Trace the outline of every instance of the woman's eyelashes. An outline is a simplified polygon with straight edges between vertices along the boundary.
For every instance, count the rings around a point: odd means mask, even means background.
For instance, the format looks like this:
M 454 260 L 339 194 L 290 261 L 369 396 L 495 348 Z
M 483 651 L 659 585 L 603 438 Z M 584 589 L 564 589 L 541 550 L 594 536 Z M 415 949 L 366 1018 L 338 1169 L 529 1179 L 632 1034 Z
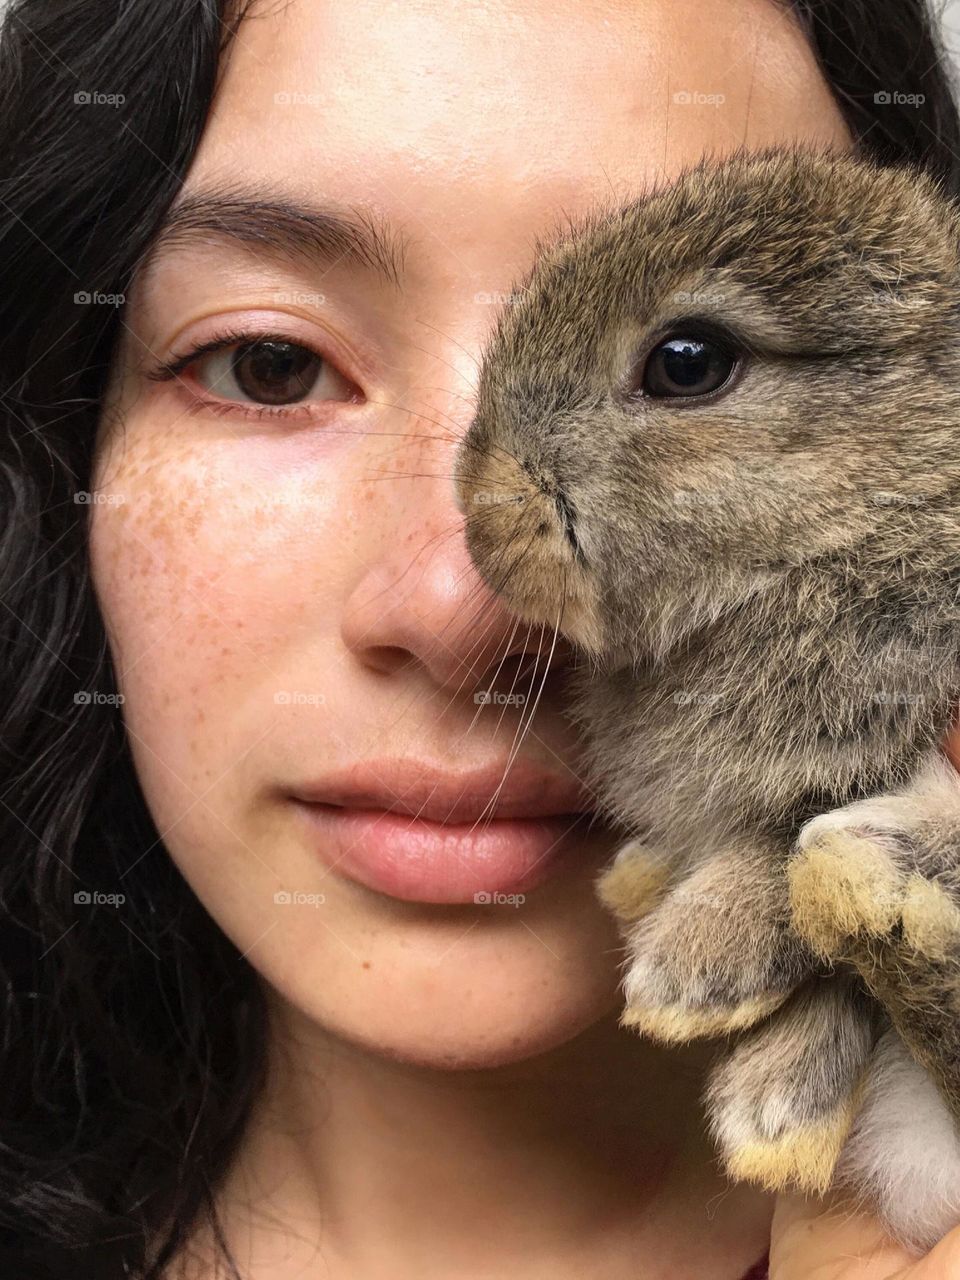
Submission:
M 362 399 L 359 388 L 326 357 L 303 343 L 281 334 L 229 332 L 221 334 L 158 366 L 147 376 L 158 381 L 177 380 L 185 385 L 198 401 L 225 412 L 232 403 L 238 411 L 275 412 L 327 402 L 356 402 Z

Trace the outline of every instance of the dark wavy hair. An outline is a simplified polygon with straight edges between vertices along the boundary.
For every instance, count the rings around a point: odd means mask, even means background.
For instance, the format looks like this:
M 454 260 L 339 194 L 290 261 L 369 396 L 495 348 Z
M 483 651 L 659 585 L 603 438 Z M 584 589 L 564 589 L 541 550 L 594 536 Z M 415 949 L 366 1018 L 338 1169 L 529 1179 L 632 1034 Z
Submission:
M 239 22 L 251 19 L 248 0 L 10 0 L 0 35 L 0 697 L 0 980 L 0 1273 L 23 1280 L 159 1279 L 197 1224 L 208 1222 L 219 1240 L 214 1197 L 264 1077 L 265 1009 L 253 971 L 202 908 L 170 860 L 139 789 L 122 723 L 103 625 L 92 591 L 87 558 L 87 514 L 95 428 L 123 310 L 77 302 L 77 294 L 124 294 L 193 157 Z M 883 163 L 914 161 L 934 172 L 952 194 L 960 192 L 960 122 L 935 20 L 921 0 L 793 0 L 840 108 L 865 152 Z M 117 95 L 109 110 L 83 100 L 96 92 Z M 123 894 L 122 907 L 96 898 Z

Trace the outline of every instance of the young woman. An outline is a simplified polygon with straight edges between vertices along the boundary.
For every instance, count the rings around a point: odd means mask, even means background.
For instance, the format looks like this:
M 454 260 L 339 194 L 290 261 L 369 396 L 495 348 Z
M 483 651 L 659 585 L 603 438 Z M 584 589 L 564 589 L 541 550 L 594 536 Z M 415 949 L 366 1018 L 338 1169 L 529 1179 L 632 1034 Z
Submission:
M 703 155 L 775 142 L 862 148 L 882 161 L 918 160 L 958 188 L 960 127 L 931 20 L 919 0 L 657 0 L 494 4 L 305 0 L 232 6 L 208 0 L 13 0 L 6 10 L 0 76 L 0 404 L 2 700 L 0 722 L 4 1014 L 0 1047 L 0 1273 L 21 1280 L 212 1280 L 425 1280 L 694 1278 L 726 1280 L 763 1273 L 772 1232 L 772 1276 L 960 1276 L 960 1236 L 913 1264 L 869 1222 L 723 1182 L 704 1134 L 698 1097 L 709 1045 L 665 1052 L 617 1028 L 619 937 L 591 887 L 621 834 L 580 820 L 590 809 L 563 703 L 570 653 L 556 653 L 536 716 L 508 769 L 521 711 L 509 694 L 538 647 L 481 588 L 466 557 L 449 474 L 485 339 L 537 246 L 571 215 L 635 195 Z M 489 891 L 526 860 L 540 868 L 520 896 Z M 479 831 L 473 822 L 506 775 L 495 820 Z

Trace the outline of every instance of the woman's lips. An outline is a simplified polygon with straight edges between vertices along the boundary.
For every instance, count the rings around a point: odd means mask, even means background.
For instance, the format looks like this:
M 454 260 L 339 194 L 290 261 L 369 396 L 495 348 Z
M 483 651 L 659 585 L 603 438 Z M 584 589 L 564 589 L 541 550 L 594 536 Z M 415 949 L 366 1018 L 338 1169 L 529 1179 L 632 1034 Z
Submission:
M 575 847 L 588 816 L 589 794 L 576 779 L 521 760 L 457 774 L 426 763 L 402 758 L 362 763 L 312 785 L 296 788 L 291 798 L 304 817 L 309 838 L 327 865 L 372 889 L 400 899 L 431 903 L 495 902 L 497 895 L 524 894 L 541 884 L 563 863 L 565 854 Z
M 332 868 L 374 890 L 399 899 L 430 903 L 496 902 L 499 896 L 521 895 L 543 884 L 573 846 L 586 817 L 577 813 L 538 818 L 497 818 L 478 822 L 448 823 L 384 810 L 349 808 L 318 803 L 297 802 L 315 836 L 322 859 Z

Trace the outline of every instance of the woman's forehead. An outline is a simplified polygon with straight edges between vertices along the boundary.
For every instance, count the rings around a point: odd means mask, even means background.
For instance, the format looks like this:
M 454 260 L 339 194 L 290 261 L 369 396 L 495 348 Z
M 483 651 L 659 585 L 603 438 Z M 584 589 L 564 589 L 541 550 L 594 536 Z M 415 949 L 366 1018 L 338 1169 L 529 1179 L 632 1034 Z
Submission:
M 399 6 L 386 0 L 292 0 L 282 6 L 255 8 L 241 26 L 184 191 L 242 178 L 345 203 L 369 205 L 418 236 L 453 244 L 482 232 L 492 242 L 514 225 L 539 230 L 560 211 L 579 212 L 599 199 L 621 202 L 704 154 L 797 139 L 834 145 L 849 140 L 841 117 L 796 21 L 776 0 L 730 0 L 706 6 L 701 0 L 649 0 L 583 4 L 581 0 L 503 0 L 496 5 L 423 0 Z

